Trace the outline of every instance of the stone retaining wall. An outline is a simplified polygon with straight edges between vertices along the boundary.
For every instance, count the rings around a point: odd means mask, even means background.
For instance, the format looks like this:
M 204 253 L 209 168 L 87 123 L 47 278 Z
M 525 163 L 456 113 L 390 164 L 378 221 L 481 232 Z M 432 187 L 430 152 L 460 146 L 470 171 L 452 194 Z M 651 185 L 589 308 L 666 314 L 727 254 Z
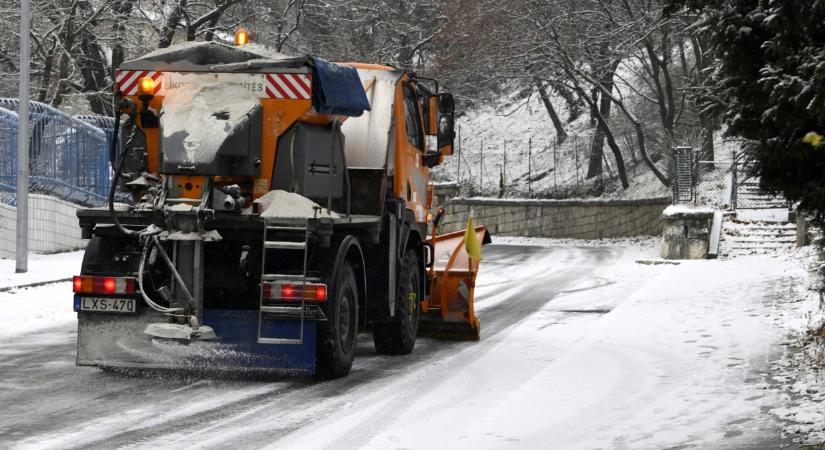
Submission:
M 487 226 L 492 235 L 592 239 L 630 237 L 644 235 L 661 235 L 663 228 L 662 211 L 672 203 L 670 197 L 633 200 L 556 200 L 455 198 L 446 200 L 446 216 L 439 231 L 446 232 L 464 229 L 470 209 L 474 211 L 475 224 Z M 436 195 L 437 201 L 441 199 Z

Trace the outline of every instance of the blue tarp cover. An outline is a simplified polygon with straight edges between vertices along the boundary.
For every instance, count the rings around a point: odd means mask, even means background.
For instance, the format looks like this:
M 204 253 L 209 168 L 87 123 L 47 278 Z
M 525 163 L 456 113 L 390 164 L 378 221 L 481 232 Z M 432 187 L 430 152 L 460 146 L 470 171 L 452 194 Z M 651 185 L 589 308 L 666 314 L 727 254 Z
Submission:
M 370 106 L 356 68 L 336 64 L 314 57 L 314 77 L 317 81 L 313 83 L 313 99 L 315 108 L 319 113 L 351 116 L 355 117 L 360 116 L 365 111 L 370 110 Z

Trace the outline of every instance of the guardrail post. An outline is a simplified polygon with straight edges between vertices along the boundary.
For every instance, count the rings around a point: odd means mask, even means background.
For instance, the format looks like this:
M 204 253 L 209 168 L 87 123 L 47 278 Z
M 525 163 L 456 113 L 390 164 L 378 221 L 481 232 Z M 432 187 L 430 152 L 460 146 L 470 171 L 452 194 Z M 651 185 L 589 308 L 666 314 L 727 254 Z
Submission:
M 736 150 L 732 151 L 731 168 L 731 209 L 736 211 L 737 207 L 737 183 L 738 185 L 737 176 L 737 166 L 736 157 L 737 159 Z

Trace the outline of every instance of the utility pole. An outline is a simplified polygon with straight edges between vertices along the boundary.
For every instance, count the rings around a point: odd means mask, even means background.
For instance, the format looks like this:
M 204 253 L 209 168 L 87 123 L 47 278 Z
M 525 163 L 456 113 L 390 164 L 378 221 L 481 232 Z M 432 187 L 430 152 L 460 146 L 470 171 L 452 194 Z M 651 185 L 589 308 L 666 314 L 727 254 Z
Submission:
M 507 171 L 507 152 L 506 139 L 503 144 L 503 166 L 504 180 L 506 184 L 506 182 L 508 174 Z
M 574 149 L 575 159 L 576 179 L 576 183 L 578 189 L 580 187 L 579 174 L 579 160 L 578 147 L 578 143 L 577 134 L 574 140 Z
M 532 180 L 532 135 L 528 139 L 528 197 L 532 197 L 532 184 L 531 186 Z
M 483 193 L 483 166 L 484 146 L 484 142 L 482 138 L 481 141 L 480 151 L 479 172 L 479 191 Z
M 29 178 L 29 131 L 30 61 L 30 27 L 31 9 L 30 0 L 21 0 L 20 37 L 20 65 L 18 123 L 18 140 L 16 202 L 17 209 L 16 232 L 16 273 L 28 272 L 28 200 Z
M 557 186 L 557 172 L 558 174 L 557 165 L 557 144 L 556 137 L 554 137 L 553 142 L 553 183 L 554 191 L 556 190 Z

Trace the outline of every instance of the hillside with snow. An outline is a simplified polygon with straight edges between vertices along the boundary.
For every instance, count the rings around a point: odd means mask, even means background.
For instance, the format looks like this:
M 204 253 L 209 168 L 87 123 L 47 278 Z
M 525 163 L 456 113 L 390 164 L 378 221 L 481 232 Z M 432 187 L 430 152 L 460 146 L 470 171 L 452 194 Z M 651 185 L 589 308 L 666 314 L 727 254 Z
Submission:
M 630 182 L 629 189 L 622 189 L 617 176 L 615 159 L 606 141 L 604 145 L 603 173 L 600 177 L 586 178 L 594 129 L 587 112 L 569 122 L 569 113 L 563 99 L 557 96 L 550 97 L 564 124 L 569 137 L 559 144 L 551 119 L 536 91 L 527 98 L 521 98 L 513 93 L 497 102 L 457 112 L 455 151 L 453 156 L 445 159 L 445 163 L 432 171 L 435 181 L 460 183 L 463 196 L 558 198 L 645 198 L 671 195 L 671 188 L 664 186 L 645 164 L 635 143 L 635 135 L 629 127 L 621 123 L 620 113 L 614 108 L 611 118 L 617 142 L 622 152 Z M 670 172 L 669 149 L 658 148 L 649 142 L 648 149 L 660 169 L 666 173 Z M 722 132 L 717 132 L 715 142 L 719 154 L 726 158 L 736 143 L 723 141 Z M 704 174 L 703 178 L 712 179 L 721 176 L 716 171 Z

